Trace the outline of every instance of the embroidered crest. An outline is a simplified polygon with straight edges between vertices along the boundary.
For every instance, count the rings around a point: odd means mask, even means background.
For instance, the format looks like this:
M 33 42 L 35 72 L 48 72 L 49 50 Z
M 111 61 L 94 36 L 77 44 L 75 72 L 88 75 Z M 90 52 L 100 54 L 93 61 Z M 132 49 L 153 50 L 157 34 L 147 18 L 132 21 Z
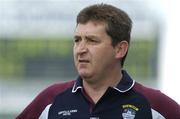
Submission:
M 122 115 L 123 119 L 134 119 L 137 111 L 140 109 L 135 106 L 130 104 L 126 104 L 126 105 L 121 106 L 123 107 L 123 111 Z

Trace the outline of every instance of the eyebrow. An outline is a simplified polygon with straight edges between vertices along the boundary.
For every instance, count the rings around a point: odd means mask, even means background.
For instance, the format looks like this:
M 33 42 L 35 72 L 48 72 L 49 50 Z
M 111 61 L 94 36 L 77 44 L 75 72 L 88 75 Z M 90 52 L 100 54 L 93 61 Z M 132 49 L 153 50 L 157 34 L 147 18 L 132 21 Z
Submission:
M 93 35 L 89 35 L 84 37 L 96 38 L 97 40 L 98 37 Z
M 94 38 L 98 39 L 98 37 L 93 35 L 87 35 L 83 37 L 87 38 L 91 37 L 89 38 Z M 80 38 L 82 36 L 80 35 L 74 35 L 74 38 Z
M 78 35 L 74 35 L 73 39 L 74 38 L 80 38 L 80 36 Z

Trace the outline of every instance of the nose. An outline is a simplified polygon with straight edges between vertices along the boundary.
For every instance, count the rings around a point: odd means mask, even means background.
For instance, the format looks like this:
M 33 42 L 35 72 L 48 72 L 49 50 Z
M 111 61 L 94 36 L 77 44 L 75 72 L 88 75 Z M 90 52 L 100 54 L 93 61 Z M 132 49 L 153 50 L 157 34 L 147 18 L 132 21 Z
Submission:
M 77 46 L 77 54 L 82 54 L 87 52 L 88 50 L 87 45 L 85 40 L 82 40 Z

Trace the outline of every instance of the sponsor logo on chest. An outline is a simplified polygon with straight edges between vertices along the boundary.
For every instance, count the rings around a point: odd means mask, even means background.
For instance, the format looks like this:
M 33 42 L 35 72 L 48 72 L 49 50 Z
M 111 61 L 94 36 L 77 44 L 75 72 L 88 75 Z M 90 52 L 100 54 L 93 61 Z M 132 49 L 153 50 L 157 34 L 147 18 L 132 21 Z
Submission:
M 58 115 L 66 116 L 70 116 L 74 113 L 77 113 L 79 111 L 77 109 L 73 109 L 71 110 L 66 110 L 60 111 L 59 110 Z

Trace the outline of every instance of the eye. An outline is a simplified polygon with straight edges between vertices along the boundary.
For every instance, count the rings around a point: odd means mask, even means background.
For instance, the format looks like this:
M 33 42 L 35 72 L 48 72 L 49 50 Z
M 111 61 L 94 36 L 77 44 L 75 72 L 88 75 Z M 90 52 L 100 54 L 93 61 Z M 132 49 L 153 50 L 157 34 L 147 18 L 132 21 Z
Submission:
M 88 42 L 95 43 L 99 42 L 94 38 L 88 37 L 86 38 Z
M 77 43 L 81 40 L 81 38 L 77 36 L 74 37 L 74 42 Z

